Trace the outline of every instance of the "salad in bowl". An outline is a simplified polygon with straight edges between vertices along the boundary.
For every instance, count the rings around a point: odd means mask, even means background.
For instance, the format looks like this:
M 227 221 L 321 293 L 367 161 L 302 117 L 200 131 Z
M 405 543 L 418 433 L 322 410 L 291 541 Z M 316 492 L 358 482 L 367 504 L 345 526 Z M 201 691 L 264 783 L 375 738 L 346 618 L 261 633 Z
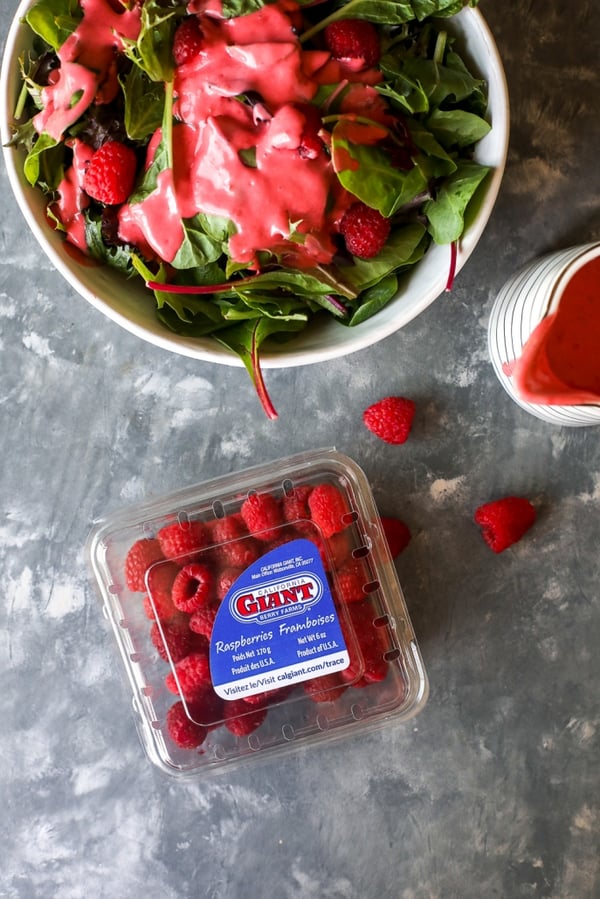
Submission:
M 469 50 L 453 22 L 479 13 L 462 0 L 350 0 L 345 3 L 247 0 L 37 0 L 19 14 L 18 79 L 13 73 L 8 148 L 18 196 L 37 196 L 36 234 L 50 254 L 62 253 L 61 266 L 82 271 L 83 288 L 120 323 L 143 332 L 137 309 L 154 319 L 149 339 L 193 356 L 211 346 L 218 361 L 242 360 L 250 372 L 267 414 L 275 416 L 260 366 L 314 361 L 358 348 L 351 336 L 365 329 L 370 343 L 404 324 L 390 309 L 410 288 L 410 279 L 438 251 L 434 280 L 419 292 L 409 318 L 447 287 L 483 229 L 497 193 L 506 150 L 506 102 L 502 113 L 498 165 L 477 157 L 493 128 L 488 79 L 471 68 Z M 350 335 L 350 345 L 326 338 L 312 358 L 296 358 L 294 346 L 321 327 Z M 93 283 L 95 269 L 110 273 L 108 284 L 123 283 L 130 295 L 124 308 Z M 366 331 L 376 318 L 382 325 Z

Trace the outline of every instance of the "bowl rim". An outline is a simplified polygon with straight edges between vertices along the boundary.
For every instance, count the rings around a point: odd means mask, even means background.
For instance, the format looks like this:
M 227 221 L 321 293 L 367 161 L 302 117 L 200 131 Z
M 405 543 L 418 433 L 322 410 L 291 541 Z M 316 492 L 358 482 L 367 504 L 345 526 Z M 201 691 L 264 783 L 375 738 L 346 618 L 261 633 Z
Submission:
M 245 365 L 238 356 L 211 338 L 190 338 L 170 331 L 158 321 L 151 306 L 153 321 L 144 321 L 119 309 L 113 293 L 127 283 L 121 274 L 99 265 L 80 265 L 80 273 L 75 272 L 71 256 L 62 237 L 50 229 L 40 215 L 34 213 L 35 196 L 41 193 L 25 181 L 18 151 L 7 144 L 11 138 L 10 125 L 18 80 L 14 59 L 30 30 L 21 20 L 36 0 L 21 0 L 12 20 L 5 43 L 0 74 L 0 131 L 4 160 L 10 184 L 21 212 L 41 248 L 57 270 L 72 288 L 98 311 L 128 332 L 162 349 L 202 361 L 238 367 Z M 345 328 L 345 339 L 310 347 L 311 326 L 294 337 L 293 343 L 281 345 L 265 344 L 261 350 L 262 369 L 296 367 L 340 358 L 367 348 L 398 331 L 419 315 L 445 291 L 451 260 L 451 246 L 432 245 L 415 268 L 418 272 L 409 272 L 405 280 L 405 290 L 417 273 L 421 277 L 430 267 L 434 274 L 417 300 L 401 305 L 402 290 L 375 316 L 355 328 Z M 492 126 L 496 159 L 481 187 L 483 194 L 478 212 L 465 229 L 457 248 L 455 276 L 459 274 L 473 252 L 487 225 L 499 193 L 507 160 L 510 131 L 510 112 L 508 88 L 502 61 L 492 32 L 479 9 L 466 6 L 451 19 L 461 23 L 468 22 L 468 27 L 485 53 L 493 79 L 486 75 L 488 95 L 496 98 Z M 329 320 L 317 326 L 325 332 L 345 326 Z M 469 57 L 469 35 L 465 34 L 464 54 Z M 100 295 L 99 285 L 107 290 L 106 296 Z M 477 146 L 485 145 L 486 137 Z

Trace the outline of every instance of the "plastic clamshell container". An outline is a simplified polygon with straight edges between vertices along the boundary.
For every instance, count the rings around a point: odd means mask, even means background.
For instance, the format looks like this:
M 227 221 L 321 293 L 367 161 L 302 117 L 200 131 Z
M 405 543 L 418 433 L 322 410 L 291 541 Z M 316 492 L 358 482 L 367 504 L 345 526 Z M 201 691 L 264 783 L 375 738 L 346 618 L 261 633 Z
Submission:
M 388 720 L 407 721 L 421 710 L 429 694 L 427 676 L 367 477 L 354 461 L 332 448 L 297 455 L 218 478 L 120 511 L 96 523 L 87 542 L 88 558 L 130 682 L 139 735 L 149 759 L 166 773 L 178 777 L 195 776 L 261 757 L 371 729 Z M 141 540 L 155 551 L 140 589 L 125 572 L 129 552 Z M 184 537 L 185 552 L 178 555 L 170 542 L 168 559 L 161 554 L 167 527 Z M 258 507 L 258 525 L 251 517 Z

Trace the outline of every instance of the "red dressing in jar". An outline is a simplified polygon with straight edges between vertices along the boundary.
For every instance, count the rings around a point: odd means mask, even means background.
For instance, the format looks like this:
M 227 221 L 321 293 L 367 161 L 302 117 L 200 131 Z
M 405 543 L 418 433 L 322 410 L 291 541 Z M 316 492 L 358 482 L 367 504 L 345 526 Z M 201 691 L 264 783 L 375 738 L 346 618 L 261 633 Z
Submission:
M 597 255 L 585 263 L 569 278 L 551 311 L 534 330 L 524 346 L 522 356 L 516 361 L 513 371 L 514 384 L 521 397 L 528 402 L 556 405 L 600 404 L 600 251 Z

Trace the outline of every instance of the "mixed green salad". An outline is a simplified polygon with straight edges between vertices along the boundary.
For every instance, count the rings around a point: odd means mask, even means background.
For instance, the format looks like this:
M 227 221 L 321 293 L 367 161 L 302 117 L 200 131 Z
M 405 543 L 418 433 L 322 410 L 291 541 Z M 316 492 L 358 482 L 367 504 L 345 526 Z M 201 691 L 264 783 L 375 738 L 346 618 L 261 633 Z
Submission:
M 346 1 L 298 3 L 297 39 L 303 50 L 323 50 L 323 30 L 332 22 L 350 18 L 371 22 L 379 33 L 378 77 L 370 81 L 388 110 L 389 141 L 354 143 L 348 122 L 370 123 L 344 106 L 344 91 L 356 80 L 350 69 L 348 82 L 320 84 L 311 101 L 321 115 L 320 136 L 342 190 L 390 219 L 390 233 L 384 247 L 374 258 L 357 258 L 343 248 L 328 262 L 295 266 L 271 248 L 258 253 L 249 265 L 231 257 L 228 242 L 236 230 L 235 222 L 203 210 L 181 221 L 183 239 L 177 255 L 167 261 L 119 238 L 117 208 L 91 200 L 82 210 L 87 254 L 121 271 L 125 277 L 143 279 L 159 320 L 171 331 L 191 337 L 211 337 L 240 356 L 253 379 L 266 412 L 275 418 L 259 367 L 260 348 L 264 340 L 288 341 L 317 318 L 331 316 L 343 327 L 356 327 L 378 312 L 398 293 L 400 275 L 420 261 L 432 242 L 456 246 L 463 232 L 466 208 L 489 170 L 472 159 L 475 145 L 488 133 L 486 84 L 470 72 L 443 21 L 478 0 L 353 0 Z M 134 40 L 123 38 L 115 63 L 119 89 L 110 102 L 91 102 L 57 138 L 36 127 L 35 120 L 44 106 L 45 89 L 60 66 L 60 51 L 85 15 L 79 0 L 38 0 L 25 17 L 34 34 L 31 48 L 19 60 L 23 85 L 15 113 L 13 144 L 22 148 L 25 178 L 48 197 L 49 227 L 65 230 L 54 203 L 73 160 L 74 140 L 96 148 L 111 139 L 133 146 L 141 161 L 130 204 L 141 203 L 155 192 L 161 174 L 173 166 L 174 86 L 176 70 L 172 47 L 178 25 L 189 16 L 191 6 L 171 0 L 126 0 L 120 8 L 139 10 L 140 28 Z M 263 8 L 263 0 L 221 0 L 218 14 L 227 19 L 247 15 Z M 306 235 L 291 221 L 290 239 L 302 243 Z M 257 103 L 250 91 L 239 94 L 240 103 Z M 155 142 L 151 158 L 146 157 L 151 140 Z M 350 162 L 336 168 L 335 161 L 343 158 Z M 82 98 L 75 90 L 73 106 Z M 114 9 L 122 0 L 109 0 Z

